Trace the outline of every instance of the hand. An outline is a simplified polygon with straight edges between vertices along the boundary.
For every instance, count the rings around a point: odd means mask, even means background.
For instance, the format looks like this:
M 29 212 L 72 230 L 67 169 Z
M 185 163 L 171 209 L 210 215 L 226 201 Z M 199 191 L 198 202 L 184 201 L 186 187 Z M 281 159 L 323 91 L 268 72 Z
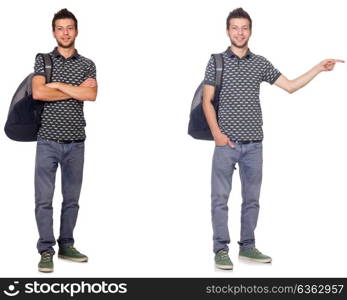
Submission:
M 46 86 L 50 88 L 60 89 L 59 88 L 59 86 L 60 82 L 50 82 L 52 83 L 47 83 Z
M 336 63 L 342 63 L 346 62 L 344 60 L 334 59 L 326 59 L 319 63 L 317 66 L 319 69 L 319 71 L 331 71 L 333 70 Z
M 233 148 L 235 147 L 235 146 L 227 136 L 221 132 L 220 132 L 216 134 L 215 133 L 214 138 L 216 146 L 223 146 L 228 145 Z
M 88 78 L 80 84 L 80 86 L 85 87 L 96 87 L 97 85 L 97 81 L 95 79 L 91 78 Z

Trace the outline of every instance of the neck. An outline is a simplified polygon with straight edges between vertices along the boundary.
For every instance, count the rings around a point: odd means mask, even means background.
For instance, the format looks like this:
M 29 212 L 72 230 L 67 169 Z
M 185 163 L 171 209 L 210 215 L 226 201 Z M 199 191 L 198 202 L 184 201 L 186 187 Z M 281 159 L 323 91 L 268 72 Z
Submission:
M 57 50 L 64 58 L 67 58 L 73 55 L 75 52 L 76 51 L 74 46 L 68 48 L 64 48 L 59 46 L 58 45 Z
M 244 57 L 247 54 L 248 50 L 248 45 L 244 46 L 246 47 L 240 48 L 233 46 L 235 45 L 230 45 L 232 46 L 230 47 L 232 52 L 240 58 Z

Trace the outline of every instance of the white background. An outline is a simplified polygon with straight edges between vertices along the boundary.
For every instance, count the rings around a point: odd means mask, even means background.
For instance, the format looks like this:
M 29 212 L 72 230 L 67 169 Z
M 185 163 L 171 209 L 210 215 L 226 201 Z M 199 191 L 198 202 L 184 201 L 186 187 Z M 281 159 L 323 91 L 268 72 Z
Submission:
M 346 246 L 347 209 L 346 185 L 347 153 L 346 85 L 347 65 L 339 64 L 333 72 L 321 74 L 305 88 L 291 95 L 264 82 L 261 92 L 265 136 L 264 145 L 264 171 L 259 221 L 256 233 L 258 249 L 274 257 L 271 265 L 245 264 L 237 260 L 241 202 L 238 172 L 234 176 L 234 186 L 229 202 L 230 255 L 235 268 L 230 272 L 214 270 L 210 210 L 210 172 L 213 143 L 194 140 L 186 134 L 190 104 L 195 89 L 202 79 L 210 54 L 224 51 L 230 43 L 225 32 L 225 23 L 228 12 L 241 5 L 253 18 L 253 35 L 249 44 L 252 51 L 266 57 L 287 77 L 294 79 L 325 58 L 347 59 L 347 42 L 345 32 L 347 26 L 345 1 L 177 1 L 13 1 L 1 3 L 1 80 L 0 123 L 4 124 L 12 95 L 23 78 L 32 71 L 36 53 L 51 51 L 55 45 L 51 32 L 51 20 L 55 12 L 67 6 L 78 17 L 80 32 L 75 46 L 81 54 L 94 60 L 97 66 L 99 93 L 96 103 L 86 103 L 87 136 L 84 179 L 80 201 L 80 211 L 75 233 L 76 247 L 91 258 L 87 264 L 69 263 L 55 258 L 55 272 L 49 276 L 168 277 L 222 277 L 347 276 Z M 20 143 L 9 140 L 2 131 L 0 138 L 1 195 L 0 200 L 0 276 L 47 276 L 36 271 L 39 257 L 36 251 L 37 231 L 34 215 L 34 171 L 35 143 Z M 55 214 L 54 225 L 58 236 L 61 198 L 59 171 L 57 178 L 54 202 Z

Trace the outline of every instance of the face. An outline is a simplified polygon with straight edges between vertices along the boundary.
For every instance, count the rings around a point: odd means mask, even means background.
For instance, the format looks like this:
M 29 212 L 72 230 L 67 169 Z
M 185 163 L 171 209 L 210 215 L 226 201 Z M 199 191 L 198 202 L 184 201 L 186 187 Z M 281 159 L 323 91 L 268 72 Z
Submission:
M 251 30 L 249 20 L 244 18 L 232 18 L 229 22 L 229 28 L 227 29 L 227 33 L 231 41 L 232 45 L 238 48 L 243 48 L 247 46 L 248 44 L 249 39 L 251 36 Z
M 53 35 L 57 42 L 60 47 L 65 48 L 69 48 L 73 46 L 74 46 L 75 39 L 78 35 L 78 31 L 75 26 L 75 23 L 73 19 L 59 19 L 55 21 L 55 27 L 53 33 Z

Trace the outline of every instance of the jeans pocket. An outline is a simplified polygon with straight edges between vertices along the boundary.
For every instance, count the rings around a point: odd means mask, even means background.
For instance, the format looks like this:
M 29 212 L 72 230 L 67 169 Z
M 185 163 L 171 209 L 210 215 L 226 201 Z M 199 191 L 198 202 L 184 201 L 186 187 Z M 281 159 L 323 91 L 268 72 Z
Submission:
M 39 138 L 37 140 L 37 144 L 40 145 L 48 145 L 49 143 L 49 141 L 45 139 Z
M 85 144 L 84 142 L 77 142 L 79 143 L 74 143 L 74 147 L 79 149 L 84 148 Z
M 257 142 L 255 143 L 254 144 L 254 148 L 258 149 L 262 149 L 263 145 L 262 142 Z

